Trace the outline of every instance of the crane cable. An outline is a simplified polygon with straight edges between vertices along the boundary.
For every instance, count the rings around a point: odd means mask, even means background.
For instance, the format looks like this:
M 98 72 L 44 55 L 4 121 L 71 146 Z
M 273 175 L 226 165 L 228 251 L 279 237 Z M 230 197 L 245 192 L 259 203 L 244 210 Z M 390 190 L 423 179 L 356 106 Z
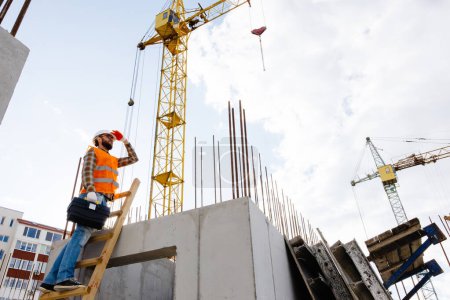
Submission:
M 261 35 L 267 30 L 265 16 L 264 11 L 263 4 L 262 0 L 260 0 L 264 26 L 261 27 L 256 29 L 251 29 L 251 33 L 257 36 L 258 36 L 259 40 L 260 49 L 262 62 L 263 70 L 264 71 L 266 70 L 265 65 L 263 49 L 262 44 Z M 250 12 L 251 7 L 249 5 L 249 13 L 250 23 L 250 27 L 253 28 L 252 23 L 251 10 Z
M 154 122 L 152 123 L 151 132 L 154 138 L 156 135 L 156 117 L 158 101 L 158 93 L 159 91 L 158 86 L 158 82 L 160 81 L 162 62 L 160 59 L 157 64 L 156 73 L 155 89 L 154 100 L 152 119 Z M 149 211 L 150 201 L 150 194 L 151 182 L 153 157 L 154 153 L 153 154 L 155 139 L 151 139 L 150 150 L 151 151 L 148 165 L 147 186 L 146 191 L 147 189 L 146 198 L 146 205 L 145 209 L 146 213 Z M 162 57 L 163 45 L 159 49 L 159 54 L 157 58 Z M 148 221 L 151 217 L 149 214 L 146 218 Z
M 450 143 L 450 139 L 435 138 L 435 139 L 431 138 L 415 137 L 372 137 L 372 140 L 384 141 L 391 142 L 397 142 L 412 143 L 433 144 L 440 144 L 449 145 Z
M 356 192 L 354 186 L 352 186 L 352 190 L 354 198 L 356 205 L 363 228 L 366 238 L 367 240 L 368 238 L 368 236 L 365 223 L 363 217 L 363 216 Z M 366 145 L 362 150 L 359 156 L 359 158 L 356 166 L 354 171 L 355 173 L 354 178 L 356 178 L 356 175 L 359 169 L 364 156 L 367 149 L 367 143 Z

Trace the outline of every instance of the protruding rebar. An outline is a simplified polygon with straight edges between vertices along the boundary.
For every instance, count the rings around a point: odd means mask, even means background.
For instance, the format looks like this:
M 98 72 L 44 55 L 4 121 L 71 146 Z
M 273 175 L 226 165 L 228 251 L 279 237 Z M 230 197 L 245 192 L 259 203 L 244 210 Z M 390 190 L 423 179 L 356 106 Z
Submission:
M 228 102 L 229 130 L 229 136 L 230 156 L 231 169 L 232 195 L 232 199 L 235 199 L 235 188 L 234 169 L 234 160 L 233 162 L 234 157 L 233 152 L 234 152 L 233 145 L 233 136 L 232 123 L 231 110 L 230 101 Z
M 246 162 L 247 174 L 247 178 L 248 194 L 250 198 L 251 196 L 251 192 L 250 185 L 251 187 L 250 180 L 249 161 L 248 148 L 248 139 L 246 122 L 246 118 L 245 109 L 243 109 L 244 125 L 244 140 L 245 144 Z
M 239 188 L 239 176 L 238 172 L 237 155 L 238 155 L 236 147 L 236 136 L 235 119 L 234 108 L 231 109 L 232 116 L 232 120 L 233 138 L 233 147 L 234 161 L 235 177 L 235 181 L 236 197 L 238 198 L 240 197 Z
M 271 223 L 273 219 L 272 212 L 272 202 L 270 197 L 269 186 L 268 180 L 267 167 L 265 167 L 266 183 L 267 198 L 269 213 Z
M 251 152 L 252 162 L 253 178 L 254 190 L 255 198 L 255 202 L 258 207 L 259 207 L 259 204 L 257 190 L 257 184 L 255 171 L 254 160 L 253 150 L 253 146 L 251 146 Z
M 204 205 L 203 198 L 203 155 L 202 146 L 200 146 L 200 176 L 201 194 L 201 207 L 205 206 Z
M 0 12 L 0 24 L 1 24 L 13 1 L 14 0 L 7 0 L 7 1 Z
M 265 202 L 264 197 L 264 188 L 263 181 L 262 176 L 263 178 L 262 168 L 261 157 L 260 153 L 258 153 L 259 159 L 260 174 L 261 192 L 261 196 L 263 204 L 263 211 L 265 216 L 266 214 Z
M 197 208 L 197 140 L 195 136 L 194 139 L 194 185 L 195 197 L 194 195 L 195 203 L 195 208 Z
M 444 228 L 447 233 L 447 234 L 450 238 L 450 231 L 449 233 L 450 227 L 447 225 L 449 224 L 444 223 L 440 215 L 438 215 L 439 218 Z M 447 227 L 449 227 L 449 228 L 448 230 Z
M 241 100 L 239 100 L 239 108 L 240 124 L 241 144 L 241 161 L 242 165 L 241 168 L 242 186 L 243 190 L 242 191 L 244 197 L 248 196 L 247 189 L 247 175 L 246 171 L 245 162 L 246 161 L 244 147 L 245 147 L 244 143 L 243 120 L 242 108 L 241 104 Z
M 21 9 L 14 25 L 11 31 L 11 35 L 14 36 L 16 36 L 18 29 L 19 29 L 25 15 L 31 2 L 31 0 L 25 0 L 25 1 Z
M 218 159 L 219 178 L 219 186 L 220 198 L 220 202 L 222 202 L 222 191 L 221 178 L 222 180 L 221 171 L 221 165 L 220 148 L 220 144 L 218 140 L 217 143 Z
M 217 199 L 216 182 L 216 170 L 215 153 L 215 145 L 214 134 L 213 136 L 213 169 L 214 177 L 213 175 L 214 183 L 214 196 L 215 204 L 217 203 Z
M 75 192 L 76 187 L 79 175 L 80 168 L 82 159 L 80 156 L 77 168 L 77 170 L 74 182 L 73 189 L 70 201 L 74 198 Z M 67 219 L 66 222 L 65 227 L 63 235 L 63 239 L 65 239 L 67 234 L 67 229 L 69 221 Z M 73 227 L 71 232 L 75 231 L 74 230 L 74 225 L 75 227 L 74 223 L 72 227 Z

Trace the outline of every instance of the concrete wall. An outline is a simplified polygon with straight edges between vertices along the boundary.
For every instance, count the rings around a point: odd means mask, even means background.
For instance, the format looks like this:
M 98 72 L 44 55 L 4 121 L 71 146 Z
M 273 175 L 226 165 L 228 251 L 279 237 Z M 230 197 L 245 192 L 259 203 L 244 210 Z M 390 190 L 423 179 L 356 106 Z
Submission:
M 29 49 L 19 41 L 9 34 L 7 31 L 0 27 L 0 125 L 2 121 L 9 103 L 12 97 L 15 88 L 29 53 Z
M 128 225 L 124 227 L 110 261 L 110 266 L 120 270 L 126 265 L 157 259 L 176 256 L 174 299 L 290 299 L 297 299 L 293 274 L 295 270 L 290 267 L 284 239 L 266 219 L 256 206 L 249 199 L 243 198 L 173 215 Z M 142 299 L 164 299 L 162 298 L 148 298 L 156 292 L 146 288 L 131 277 L 126 279 L 128 289 L 139 289 Z M 110 287 L 109 292 L 113 294 L 120 293 L 122 286 L 109 283 L 119 281 L 122 273 L 118 271 L 111 277 L 105 277 L 102 286 Z M 93 257 L 98 253 L 98 245 L 87 245 L 84 258 Z
M 173 294 L 175 267 L 175 263 L 167 259 L 160 259 L 151 261 L 129 265 L 107 269 L 104 275 L 96 300 L 126 299 L 141 300 L 168 300 L 173 299 Z

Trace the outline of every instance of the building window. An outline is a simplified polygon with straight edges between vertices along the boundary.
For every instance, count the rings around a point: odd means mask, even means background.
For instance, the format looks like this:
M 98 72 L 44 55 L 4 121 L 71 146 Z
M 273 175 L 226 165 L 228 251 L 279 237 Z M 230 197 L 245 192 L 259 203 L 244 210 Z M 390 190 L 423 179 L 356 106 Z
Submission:
M 4 250 L 0 250 L 0 260 L 3 259 L 4 254 Z
M 49 232 L 47 232 L 45 240 L 48 241 L 57 241 L 62 239 L 62 235 L 60 234 Z
M 4 225 L 3 224 L 5 220 L 5 218 L 3 215 L 0 219 L 0 225 Z
M 0 242 L 6 242 L 4 243 L 8 242 L 9 238 L 9 236 L 4 235 L 0 235 Z
M 32 243 L 29 243 L 18 240 L 16 244 L 15 249 L 17 249 L 21 250 L 35 253 L 36 251 L 37 245 Z
M 12 227 L 14 223 L 14 219 L 11 219 L 10 224 L 9 226 Z
M 49 254 L 51 250 L 51 246 L 47 245 L 42 245 L 42 244 L 40 245 L 39 254 L 42 254 L 49 255 Z
M 38 239 L 41 231 L 35 228 L 29 227 L 25 227 L 23 234 L 23 236 L 28 236 L 26 237 L 34 238 Z

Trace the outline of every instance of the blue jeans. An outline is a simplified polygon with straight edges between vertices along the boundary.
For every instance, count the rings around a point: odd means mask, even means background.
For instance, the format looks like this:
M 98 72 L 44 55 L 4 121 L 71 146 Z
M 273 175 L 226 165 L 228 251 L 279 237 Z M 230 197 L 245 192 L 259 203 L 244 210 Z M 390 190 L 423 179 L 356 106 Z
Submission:
M 75 266 L 81 251 L 89 239 L 94 229 L 89 227 L 84 226 L 77 224 L 76 228 L 70 240 L 63 248 L 56 259 L 50 271 L 45 277 L 43 281 L 44 283 L 54 285 L 70 279 L 74 279 L 74 274 Z M 106 206 L 107 201 L 103 194 L 96 193 L 99 201 L 101 201 L 101 205 Z M 86 193 L 79 194 L 79 198 L 86 198 Z

